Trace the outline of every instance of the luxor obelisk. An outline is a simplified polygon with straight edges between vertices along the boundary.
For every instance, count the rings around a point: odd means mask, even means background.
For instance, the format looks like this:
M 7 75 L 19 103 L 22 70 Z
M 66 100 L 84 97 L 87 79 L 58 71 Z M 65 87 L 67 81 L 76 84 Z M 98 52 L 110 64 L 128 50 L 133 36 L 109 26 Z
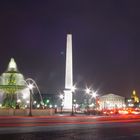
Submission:
M 65 83 L 64 98 L 64 107 L 62 107 L 66 110 L 71 110 L 72 108 L 72 92 L 71 90 L 73 86 L 73 68 L 72 64 L 73 66 L 72 59 L 72 36 L 71 34 L 67 34 L 67 38 L 66 49 L 66 62 L 65 77 Z

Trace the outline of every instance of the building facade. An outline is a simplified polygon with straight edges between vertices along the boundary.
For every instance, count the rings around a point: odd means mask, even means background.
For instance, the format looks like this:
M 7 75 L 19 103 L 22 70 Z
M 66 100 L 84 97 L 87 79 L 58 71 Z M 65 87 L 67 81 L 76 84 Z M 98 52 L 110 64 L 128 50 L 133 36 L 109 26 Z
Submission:
M 119 96 L 120 95 L 110 94 L 106 94 L 108 95 L 100 96 L 99 99 L 99 107 L 101 110 L 104 109 L 112 109 L 121 108 L 125 106 L 125 97 Z

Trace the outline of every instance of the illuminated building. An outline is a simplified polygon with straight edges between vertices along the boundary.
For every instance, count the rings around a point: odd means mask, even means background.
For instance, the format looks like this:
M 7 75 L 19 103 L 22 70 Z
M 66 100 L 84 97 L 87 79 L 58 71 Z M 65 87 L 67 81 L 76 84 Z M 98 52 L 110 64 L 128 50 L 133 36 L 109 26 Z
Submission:
M 126 103 L 127 107 L 139 107 L 139 98 L 135 90 L 134 89 L 131 95 L 131 98 L 126 99 Z
M 139 103 L 139 99 L 137 95 L 135 90 L 133 90 L 131 97 L 134 101 L 134 103 Z
M 112 109 L 119 108 L 123 108 L 125 104 L 125 97 L 119 96 L 120 95 L 110 94 L 106 94 L 108 95 L 100 96 L 99 99 L 99 105 L 100 109 Z
M 134 99 L 132 98 L 126 98 L 126 106 L 129 107 L 134 107 L 135 103 L 134 104 Z

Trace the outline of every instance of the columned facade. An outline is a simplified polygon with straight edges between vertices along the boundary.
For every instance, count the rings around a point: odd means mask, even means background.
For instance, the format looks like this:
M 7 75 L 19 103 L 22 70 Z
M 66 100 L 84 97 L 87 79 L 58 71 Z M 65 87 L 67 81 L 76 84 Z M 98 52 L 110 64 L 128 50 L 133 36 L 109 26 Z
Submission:
M 100 109 L 111 109 L 120 108 L 124 107 L 125 103 L 125 97 L 123 97 L 118 95 L 112 94 L 109 94 L 99 97 L 99 101 Z

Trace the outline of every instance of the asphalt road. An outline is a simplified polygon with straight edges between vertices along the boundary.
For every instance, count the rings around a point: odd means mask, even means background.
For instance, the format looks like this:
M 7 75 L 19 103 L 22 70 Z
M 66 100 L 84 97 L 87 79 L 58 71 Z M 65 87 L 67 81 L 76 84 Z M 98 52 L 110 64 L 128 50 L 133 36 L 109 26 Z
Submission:
M 131 115 L 127 116 L 127 115 L 122 116 L 101 117 L 87 116 L 77 116 L 73 117 L 69 116 L 64 116 L 58 117 L 60 116 L 44 117 L 1 117 L 0 120 L 0 140 L 6 140 L 4 139 L 11 140 L 140 140 L 140 116 L 135 116 Z

